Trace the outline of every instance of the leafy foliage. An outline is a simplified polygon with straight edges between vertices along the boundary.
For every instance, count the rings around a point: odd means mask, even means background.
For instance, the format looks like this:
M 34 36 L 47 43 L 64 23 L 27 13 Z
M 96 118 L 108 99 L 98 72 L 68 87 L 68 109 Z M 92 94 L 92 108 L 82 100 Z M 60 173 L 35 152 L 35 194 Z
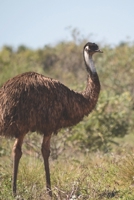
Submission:
M 99 100 L 95 110 L 79 124 L 75 127 L 62 130 L 58 137 L 57 141 L 62 141 L 56 145 L 52 141 L 52 147 L 53 151 L 57 152 L 54 157 L 57 158 L 58 154 L 72 144 L 80 150 L 85 152 L 100 149 L 106 152 L 111 148 L 110 143 L 115 143 L 116 145 L 114 138 L 122 137 L 129 133 L 133 133 L 134 127 L 133 123 L 134 119 L 134 82 L 133 84 L 134 76 L 134 72 L 133 68 L 134 62 L 134 58 L 133 54 L 134 48 L 133 44 L 123 43 L 116 47 L 112 48 L 109 46 L 102 47 L 104 54 L 102 55 L 98 54 L 94 56 L 96 66 L 100 79 L 102 88 Z M 20 73 L 27 71 L 35 71 L 59 80 L 69 87 L 78 91 L 83 90 L 86 83 L 86 74 L 82 54 L 82 48 L 87 39 L 81 39 L 77 38 L 77 30 L 73 29 L 72 33 L 73 41 L 67 42 L 64 41 L 59 43 L 54 46 L 45 46 L 43 49 L 33 50 L 23 45 L 19 46 L 15 52 L 11 46 L 4 46 L 0 52 L 0 85 L 10 78 Z M 2 146 L 1 152 L 5 152 L 4 151 Z M 37 139 L 34 136 L 35 140 L 35 144 Z
M 114 140 L 115 137 L 122 137 L 128 133 L 130 127 L 129 126 L 129 120 L 128 122 L 129 114 L 128 109 L 131 103 L 131 97 L 129 93 L 124 93 L 120 96 L 118 95 L 114 96 L 114 97 L 109 95 L 105 92 L 103 92 L 100 97 L 98 106 L 97 106 L 95 111 L 88 117 L 82 122 L 75 127 L 74 126 L 73 132 L 75 132 L 71 135 L 71 139 L 75 141 L 75 143 L 78 138 L 81 148 L 84 150 L 88 151 L 97 150 L 98 148 L 104 151 L 108 151 L 110 147 L 110 143 L 116 143 Z M 122 110 L 123 105 L 124 109 Z M 125 104 L 122 103 L 125 102 Z

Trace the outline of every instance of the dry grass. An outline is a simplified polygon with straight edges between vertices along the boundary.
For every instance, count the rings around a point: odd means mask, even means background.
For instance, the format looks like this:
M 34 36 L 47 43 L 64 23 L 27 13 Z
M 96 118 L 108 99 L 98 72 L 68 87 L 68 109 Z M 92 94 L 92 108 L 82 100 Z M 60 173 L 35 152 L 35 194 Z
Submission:
M 78 200 L 76 199 L 85 200 L 94 200 L 117 199 L 130 200 L 134 199 L 134 186 L 133 188 L 134 180 L 134 156 L 132 153 L 131 155 L 126 152 L 126 154 L 119 154 L 113 153 L 108 154 L 94 153 L 79 159 L 64 159 L 50 162 L 53 197 L 52 200 Z M 49 199 L 46 193 L 45 188 L 45 179 L 43 163 L 41 160 L 36 158 L 23 156 L 21 160 L 18 177 L 18 196 L 15 198 L 19 200 L 25 199 L 28 200 L 38 200 Z M 11 192 L 11 176 L 12 168 L 11 162 L 8 157 L 1 157 L 0 184 L 0 200 L 10 200 L 14 199 Z

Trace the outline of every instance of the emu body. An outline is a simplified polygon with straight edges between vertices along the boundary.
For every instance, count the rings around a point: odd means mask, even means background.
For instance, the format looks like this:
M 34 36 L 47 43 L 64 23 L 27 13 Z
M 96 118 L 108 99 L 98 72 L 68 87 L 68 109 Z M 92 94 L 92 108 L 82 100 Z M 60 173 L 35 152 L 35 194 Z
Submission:
M 46 135 L 46 136 L 53 132 L 55 133 L 59 129 L 63 127 L 71 126 L 77 123 L 86 115 L 87 115 L 92 108 L 89 100 L 82 95 L 71 90 L 59 82 L 53 79 L 48 78 L 34 72 L 29 72 L 22 74 L 15 77 L 6 82 L 0 90 L 0 113 L 3 113 L 0 116 L 0 131 L 3 135 L 17 138 L 24 133 L 26 133 L 29 131 L 37 131 L 42 134 Z
M 19 161 L 22 155 L 21 149 L 24 137 L 30 131 L 36 131 L 43 135 L 43 140 L 41 148 L 42 156 L 43 156 L 46 175 L 46 186 L 50 196 L 52 196 L 50 178 L 49 161 L 48 161 L 50 153 L 50 141 L 52 133 L 57 133 L 59 129 L 71 126 L 76 124 L 82 120 L 84 116 L 89 114 L 94 108 L 97 102 L 100 90 L 100 84 L 98 76 L 93 63 L 92 56 L 95 52 L 101 52 L 96 44 L 92 43 L 88 43 L 84 46 L 83 53 L 84 59 L 88 74 L 87 84 L 86 88 L 83 92 L 79 93 L 69 89 L 58 81 L 44 76 L 40 74 L 34 72 L 30 72 L 24 73 L 13 78 L 7 81 L 0 89 L 0 135 L 8 137 L 15 137 L 16 139 L 13 148 L 13 190 L 14 196 L 16 193 L 16 184 Z

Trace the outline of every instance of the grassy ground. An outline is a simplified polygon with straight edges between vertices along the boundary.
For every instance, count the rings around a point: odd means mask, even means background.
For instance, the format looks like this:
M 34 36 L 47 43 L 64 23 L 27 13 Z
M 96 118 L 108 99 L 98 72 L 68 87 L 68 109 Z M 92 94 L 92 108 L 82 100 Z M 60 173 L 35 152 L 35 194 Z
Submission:
M 53 161 L 50 158 L 51 177 L 53 196 L 52 200 L 105 200 L 109 199 L 116 200 L 114 199 L 123 200 L 134 200 L 134 148 L 128 145 L 129 139 L 126 139 L 126 145 L 117 148 L 111 153 L 103 154 L 99 152 L 87 155 L 83 155 L 77 156 L 71 154 L 69 158 L 63 157 Z M 21 160 L 19 168 L 17 187 L 17 195 L 16 200 L 46 200 L 50 198 L 46 195 L 45 185 L 45 181 L 44 168 L 42 160 L 36 156 L 27 156 L 24 154 Z M 0 200 L 13 200 L 11 189 L 12 175 L 12 161 L 10 153 L 7 156 L 2 153 L 0 159 Z

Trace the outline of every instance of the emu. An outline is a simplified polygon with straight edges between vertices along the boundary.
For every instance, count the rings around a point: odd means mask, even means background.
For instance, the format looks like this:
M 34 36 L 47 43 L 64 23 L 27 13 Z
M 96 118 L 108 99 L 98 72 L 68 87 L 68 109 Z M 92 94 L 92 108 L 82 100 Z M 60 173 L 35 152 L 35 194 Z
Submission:
M 56 133 L 59 129 L 70 126 L 75 125 L 79 122 L 94 109 L 98 99 L 100 91 L 100 84 L 99 80 L 92 57 L 94 53 L 98 52 L 103 53 L 95 43 L 88 42 L 83 49 L 83 55 L 87 72 L 88 74 L 87 80 L 87 84 L 85 90 L 79 93 L 69 89 L 58 81 L 54 79 L 46 77 L 40 74 L 33 72 L 26 72 L 8 80 L 0 89 L 0 135 L 7 137 L 15 137 L 16 139 L 13 148 L 13 177 L 12 190 L 14 195 L 16 195 L 16 184 L 18 169 L 19 162 L 22 155 L 21 149 L 25 135 L 29 132 L 34 132 L 36 131 L 43 135 L 43 140 L 41 148 L 42 155 L 43 157 L 46 176 L 46 187 L 48 192 L 51 197 L 52 195 L 50 177 L 49 163 L 50 147 L 50 143 L 51 135 Z

